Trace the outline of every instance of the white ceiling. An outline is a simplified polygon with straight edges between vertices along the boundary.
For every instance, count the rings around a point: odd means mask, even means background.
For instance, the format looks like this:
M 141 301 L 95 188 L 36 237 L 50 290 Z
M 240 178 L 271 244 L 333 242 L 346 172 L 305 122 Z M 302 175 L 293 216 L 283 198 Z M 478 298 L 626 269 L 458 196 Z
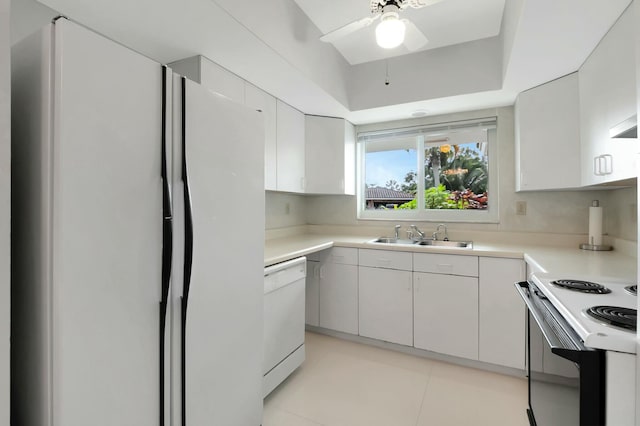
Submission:
M 495 36 L 500 32 L 505 0 L 441 0 L 441 1 L 419 9 L 408 7 L 400 12 L 401 18 L 410 20 L 426 36 L 429 41 L 421 50 L 433 49 Z M 324 35 L 351 22 L 371 16 L 369 0 L 294 0 Z M 394 49 L 383 49 L 376 45 L 375 38 L 375 28 L 379 20 L 367 27 L 350 34 L 333 43 L 336 48 L 351 65 L 358 64 L 412 53 L 402 45 Z
M 347 118 L 356 124 L 405 119 L 416 110 L 426 110 L 429 115 L 511 105 L 519 92 L 577 70 L 600 40 L 632 0 L 445 0 L 421 10 L 409 10 L 433 15 L 442 8 L 451 8 L 424 31 L 431 40 L 427 50 L 380 60 L 351 65 L 333 45 L 319 41 L 320 35 L 336 26 L 335 18 L 346 22 L 368 14 L 368 0 L 92 0 L 12 0 L 12 34 L 27 33 L 13 28 L 15 24 L 44 25 L 50 21 L 49 16 L 56 11 L 162 63 L 201 54 L 305 113 Z M 323 7 L 326 16 L 326 30 L 318 28 L 296 3 Z M 479 18 L 468 19 L 488 9 L 493 10 L 492 17 L 480 25 Z M 360 42 L 358 49 L 365 51 L 375 44 L 372 37 Z M 25 4 L 48 6 L 47 13 L 38 14 Z M 388 60 L 392 85 L 384 86 L 385 64 Z M 501 32 L 492 38 L 481 32 L 490 27 Z M 481 40 L 460 42 L 465 37 L 481 36 Z M 341 9 L 327 7 L 328 2 L 338 4 Z

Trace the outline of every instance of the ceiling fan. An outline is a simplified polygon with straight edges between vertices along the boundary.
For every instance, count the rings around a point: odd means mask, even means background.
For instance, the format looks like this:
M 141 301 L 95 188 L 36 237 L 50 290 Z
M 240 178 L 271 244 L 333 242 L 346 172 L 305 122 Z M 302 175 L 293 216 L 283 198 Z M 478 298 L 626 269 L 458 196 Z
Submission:
M 425 45 L 428 41 L 424 34 L 410 21 L 406 19 L 400 19 L 399 12 L 409 7 L 419 9 L 439 2 L 442 0 L 370 0 L 370 7 L 372 15 L 355 21 L 328 33 L 319 38 L 322 41 L 332 43 L 354 32 L 370 25 L 380 17 L 380 22 L 376 28 L 376 40 L 379 46 L 388 49 L 394 48 L 403 43 L 408 50 L 413 51 L 419 49 Z

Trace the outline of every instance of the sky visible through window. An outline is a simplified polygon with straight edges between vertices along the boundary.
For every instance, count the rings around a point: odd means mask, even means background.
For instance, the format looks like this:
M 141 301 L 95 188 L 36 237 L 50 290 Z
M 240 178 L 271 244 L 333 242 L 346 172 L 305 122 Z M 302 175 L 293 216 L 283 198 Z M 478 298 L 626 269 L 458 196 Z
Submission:
M 415 172 L 417 167 L 417 159 L 415 150 L 395 150 L 393 151 L 387 151 L 371 152 L 366 154 L 365 168 L 366 184 L 370 187 L 385 187 L 386 183 L 392 180 L 403 184 L 406 174 L 411 171 Z
M 367 187 L 385 187 L 387 183 L 392 180 L 400 184 L 404 183 L 406 174 L 411 171 L 416 172 L 417 164 L 416 150 L 402 150 L 370 152 L 366 153 L 365 170 L 365 178 Z M 482 153 L 475 142 L 470 143 L 459 144 L 459 147 L 468 149 L 475 153 L 481 158 Z

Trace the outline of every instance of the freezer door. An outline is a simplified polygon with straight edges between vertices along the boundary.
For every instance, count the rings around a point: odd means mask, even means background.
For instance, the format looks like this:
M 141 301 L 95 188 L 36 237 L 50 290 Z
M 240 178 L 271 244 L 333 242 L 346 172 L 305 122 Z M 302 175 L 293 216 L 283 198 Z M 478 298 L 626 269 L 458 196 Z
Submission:
M 263 121 L 257 112 L 216 95 L 193 82 L 182 79 L 184 115 L 184 170 L 183 183 L 186 196 L 181 198 L 187 203 L 184 221 L 185 238 L 185 279 L 181 304 L 183 315 L 184 377 L 182 425 L 198 426 L 207 424 L 249 426 L 262 424 L 262 358 L 264 203 L 263 166 L 264 144 Z M 192 244 L 192 259 L 187 255 Z M 188 237 L 192 231 L 192 242 Z
M 53 424 L 69 426 L 158 425 L 159 356 L 159 303 L 161 299 L 163 196 L 161 169 L 161 111 L 162 69 L 160 65 L 124 47 L 64 19 L 60 19 L 54 24 L 53 95 L 53 134 L 51 188 L 52 194 L 51 253 Z

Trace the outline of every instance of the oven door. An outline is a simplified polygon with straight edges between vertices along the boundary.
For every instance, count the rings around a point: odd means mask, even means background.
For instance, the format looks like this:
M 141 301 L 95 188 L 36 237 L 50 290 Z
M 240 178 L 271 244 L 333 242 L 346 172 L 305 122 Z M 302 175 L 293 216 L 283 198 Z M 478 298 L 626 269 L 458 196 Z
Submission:
M 586 348 L 573 330 L 541 292 L 532 283 L 523 282 L 515 284 L 528 308 L 528 317 L 527 362 L 529 389 L 529 408 L 527 412 L 531 426 L 569 426 L 604 425 L 605 420 L 605 357 L 603 351 Z

